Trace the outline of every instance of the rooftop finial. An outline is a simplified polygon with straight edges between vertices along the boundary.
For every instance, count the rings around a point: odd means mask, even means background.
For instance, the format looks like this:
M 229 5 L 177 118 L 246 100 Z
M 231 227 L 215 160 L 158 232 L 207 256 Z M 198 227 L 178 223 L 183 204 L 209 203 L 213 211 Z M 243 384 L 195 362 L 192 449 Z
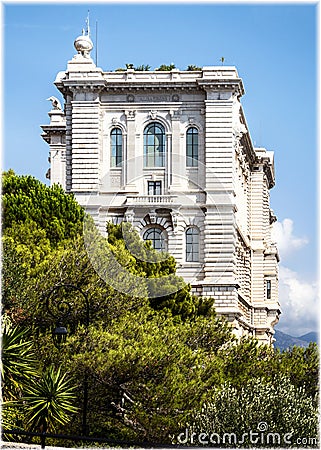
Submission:
M 78 53 L 82 55 L 83 57 L 88 58 L 90 57 L 90 52 L 93 48 L 93 44 L 90 38 L 90 34 L 89 15 L 89 9 L 88 12 L 86 20 L 86 32 L 84 28 L 82 30 L 82 36 L 80 36 L 75 40 L 74 45 Z

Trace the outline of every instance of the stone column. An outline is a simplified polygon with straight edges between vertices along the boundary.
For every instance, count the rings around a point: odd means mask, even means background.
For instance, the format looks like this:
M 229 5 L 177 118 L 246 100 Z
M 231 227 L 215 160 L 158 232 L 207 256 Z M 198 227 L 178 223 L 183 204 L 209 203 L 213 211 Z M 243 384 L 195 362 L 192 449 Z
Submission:
M 125 189 L 127 193 L 138 193 L 138 188 L 137 188 L 135 180 L 139 174 L 138 175 L 138 170 L 135 157 L 136 157 L 136 138 L 135 121 L 136 111 L 132 110 L 126 110 L 125 114 L 127 118 L 127 157 L 125 162 L 124 160 L 125 172 Z
M 93 91 L 84 89 L 80 89 L 75 92 L 72 104 L 72 184 L 71 191 L 76 193 L 97 191 L 100 180 L 99 164 L 100 158 L 99 159 L 100 118 L 99 94 Z

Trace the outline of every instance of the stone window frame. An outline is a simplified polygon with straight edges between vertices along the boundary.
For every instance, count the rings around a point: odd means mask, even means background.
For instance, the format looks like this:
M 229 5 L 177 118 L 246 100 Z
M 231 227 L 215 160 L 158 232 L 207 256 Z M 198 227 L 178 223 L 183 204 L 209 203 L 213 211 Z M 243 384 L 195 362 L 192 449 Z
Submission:
M 144 241 L 148 241 L 148 240 L 152 241 L 152 246 L 155 250 L 153 239 L 146 239 L 145 237 L 146 233 L 150 233 L 152 230 L 156 230 L 159 231 L 160 237 L 161 235 L 163 239 L 162 243 L 163 242 L 162 248 L 156 248 L 156 250 L 161 251 L 167 251 L 168 243 L 168 239 L 166 231 L 164 228 L 156 224 L 151 224 L 151 225 L 145 228 L 142 233 L 142 238 Z
M 124 136 L 122 128 L 119 126 L 116 126 L 112 127 L 109 134 L 110 138 L 110 167 L 113 168 L 121 168 L 123 160 L 124 152 Z M 114 131 L 116 131 L 116 147 L 115 154 L 113 154 L 114 146 L 112 137 Z M 120 155 L 116 153 L 120 147 Z M 119 135 L 120 137 L 120 144 L 119 146 L 118 139 Z
M 265 280 L 266 294 L 266 298 L 267 300 L 271 300 L 272 296 L 272 281 L 271 279 L 267 279 Z
M 154 167 L 165 168 L 166 162 L 166 130 L 163 124 L 159 121 L 155 120 L 155 121 L 150 122 L 144 127 L 143 134 L 143 164 L 144 168 L 152 168 Z M 146 150 L 150 144 L 149 145 L 146 141 L 148 135 L 146 130 L 153 126 L 157 127 L 162 130 L 162 133 L 158 133 L 162 136 L 162 151 L 158 152 L 158 156 L 156 150 L 155 139 L 156 133 L 149 136 L 154 136 L 154 143 L 150 146 L 154 147 L 154 151 L 152 157 L 154 164 L 149 166 L 148 161 L 148 154 Z M 156 159 L 161 156 L 161 164 L 155 165 Z
M 185 262 L 190 263 L 199 263 L 200 261 L 200 230 L 197 226 L 193 225 L 186 228 L 184 233 L 185 237 Z M 190 230 L 197 231 L 197 234 L 192 233 L 190 236 L 192 236 L 192 242 L 187 242 L 188 240 L 188 233 Z M 197 236 L 198 237 L 197 242 L 193 242 L 193 236 Z M 192 252 L 188 251 L 188 244 L 190 244 L 192 249 Z M 192 258 L 190 260 L 190 254 Z M 195 249 L 196 246 L 196 251 Z
M 198 167 L 199 155 L 199 149 L 200 145 L 199 140 L 200 132 L 198 128 L 198 127 L 193 124 L 192 124 L 187 127 L 186 132 L 185 138 L 186 158 L 186 166 L 189 167 Z M 188 142 L 188 136 L 191 135 L 192 137 L 191 152 L 191 156 L 189 153 L 189 148 L 190 144 Z M 194 138 L 195 134 L 197 138 L 197 141 L 196 146 L 194 142 Z M 192 130 L 196 130 L 196 133 L 192 132 L 191 134 L 190 131 Z M 197 152 L 195 152 L 195 146 L 196 148 Z

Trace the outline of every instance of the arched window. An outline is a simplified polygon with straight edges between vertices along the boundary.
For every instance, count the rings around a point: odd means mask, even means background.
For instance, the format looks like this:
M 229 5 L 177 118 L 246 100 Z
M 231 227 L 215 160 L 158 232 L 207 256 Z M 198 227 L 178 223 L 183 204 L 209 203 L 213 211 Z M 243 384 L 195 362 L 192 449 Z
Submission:
M 122 145 L 122 132 L 120 128 L 113 128 L 110 135 L 111 139 L 111 167 L 116 167 L 121 166 L 122 160 L 122 152 L 123 154 Z
M 186 136 L 186 165 L 189 167 L 197 166 L 198 164 L 198 132 L 197 128 L 193 127 L 189 127 L 187 131 Z
M 145 128 L 144 133 L 144 167 L 164 167 L 165 163 L 165 132 L 163 126 L 157 123 L 152 123 Z
M 196 227 L 192 227 L 187 229 L 185 234 L 186 240 L 186 261 L 189 262 L 198 262 L 199 260 L 199 231 Z
M 165 238 L 163 233 L 161 229 L 156 227 L 154 228 L 150 228 L 146 230 L 143 236 L 143 240 L 148 241 L 146 240 L 151 240 L 154 249 L 161 251 L 165 251 Z

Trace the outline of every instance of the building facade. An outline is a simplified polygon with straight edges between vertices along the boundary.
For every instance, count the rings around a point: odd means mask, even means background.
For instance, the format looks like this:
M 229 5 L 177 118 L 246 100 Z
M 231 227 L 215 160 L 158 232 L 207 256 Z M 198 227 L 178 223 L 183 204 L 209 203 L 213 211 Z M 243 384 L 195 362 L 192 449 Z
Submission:
M 50 147 L 50 167 L 48 176 L 53 184 L 59 182 L 67 192 L 72 192 L 78 201 L 91 214 L 102 233 L 106 233 L 106 222 L 130 221 L 144 240 L 151 240 L 154 248 L 166 250 L 176 258 L 178 275 L 183 276 L 198 296 L 214 297 L 216 310 L 231 322 L 237 335 L 251 334 L 263 342 L 273 343 L 273 327 L 278 321 L 280 310 L 278 299 L 278 251 L 271 239 L 271 226 L 276 219 L 270 207 L 269 191 L 275 184 L 273 152 L 253 146 L 240 100 L 244 92 L 243 83 L 235 67 L 223 66 L 204 67 L 200 70 L 140 71 L 131 69 L 106 73 L 96 66 L 90 55 L 93 46 L 87 34 L 75 39 L 77 53 L 68 63 L 66 71 L 58 73 L 55 84 L 64 97 L 64 109 L 55 98 L 51 97 L 53 108 L 49 113 L 50 124 L 42 126 L 43 137 Z

